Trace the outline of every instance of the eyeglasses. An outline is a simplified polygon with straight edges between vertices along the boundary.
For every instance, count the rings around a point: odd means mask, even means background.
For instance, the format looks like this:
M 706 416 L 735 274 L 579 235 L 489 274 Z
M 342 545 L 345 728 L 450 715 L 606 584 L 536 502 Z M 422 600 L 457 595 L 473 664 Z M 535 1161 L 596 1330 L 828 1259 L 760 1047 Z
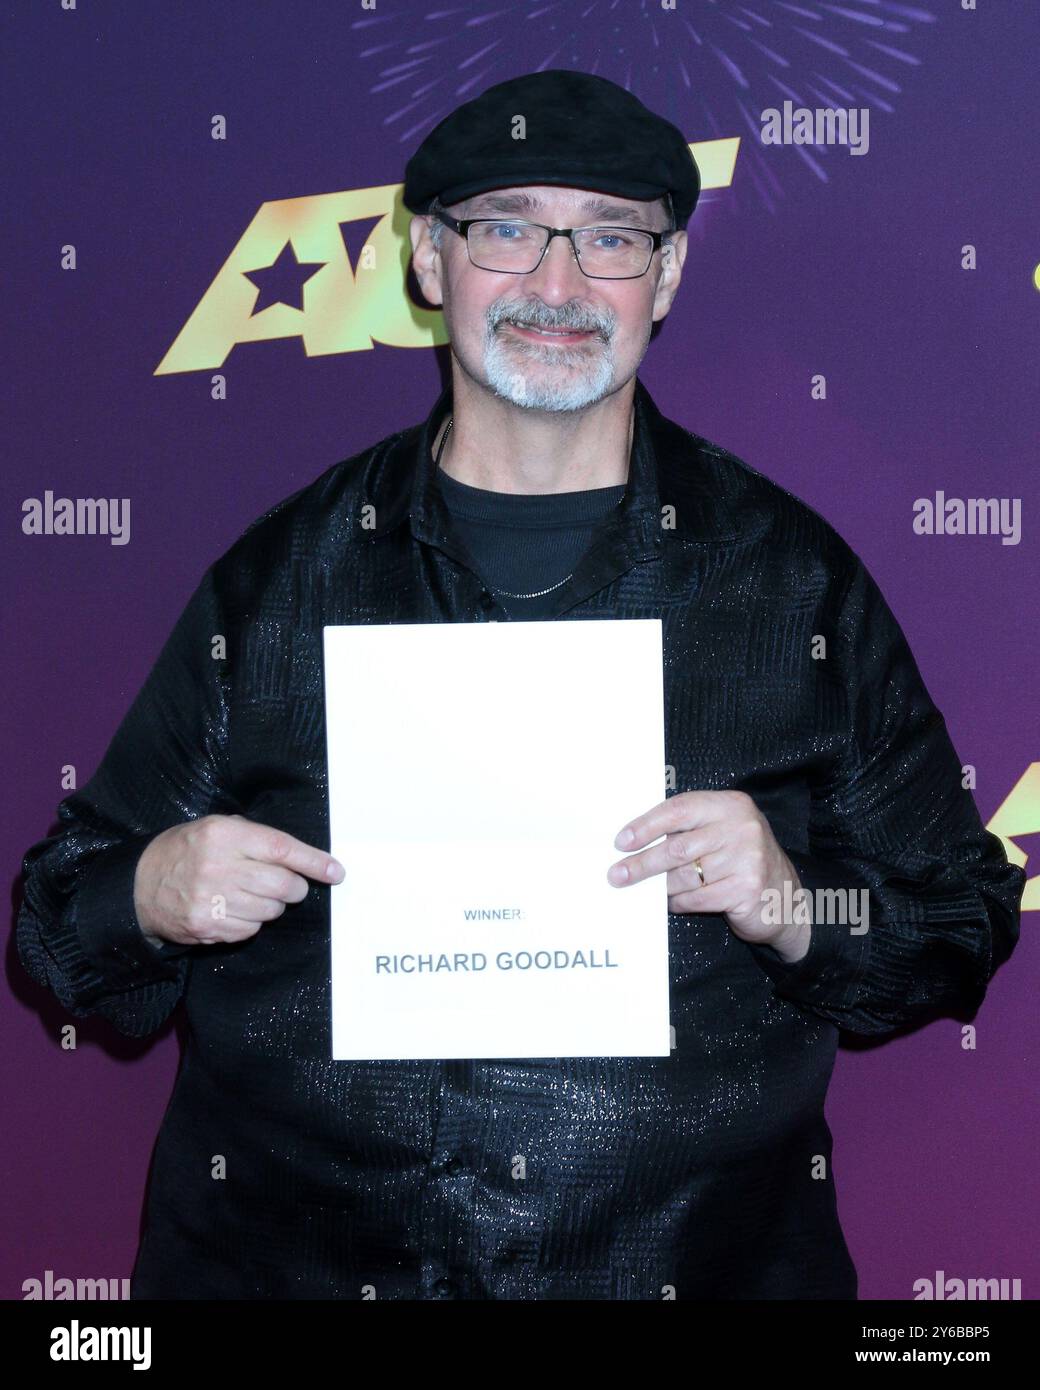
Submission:
M 457 220 L 436 205 L 429 209 L 443 224 L 465 238 L 471 263 L 478 268 L 501 273 L 529 274 L 539 267 L 552 237 L 561 236 L 569 237 L 580 269 L 590 278 L 621 279 L 638 278 L 646 273 L 654 255 L 674 229 L 660 232 L 627 227 L 600 226 L 562 229 L 520 220 L 482 219 Z

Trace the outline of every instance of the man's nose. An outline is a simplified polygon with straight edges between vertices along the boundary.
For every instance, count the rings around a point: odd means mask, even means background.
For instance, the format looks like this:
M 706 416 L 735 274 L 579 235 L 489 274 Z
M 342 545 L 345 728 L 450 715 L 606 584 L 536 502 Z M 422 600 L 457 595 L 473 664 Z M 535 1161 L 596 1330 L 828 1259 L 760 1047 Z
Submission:
M 576 253 L 570 237 L 557 236 L 550 239 L 539 266 L 526 277 L 529 283 L 536 286 L 543 298 L 558 296 L 564 298 L 573 296 L 576 285 L 586 289 L 589 283 L 578 263 Z

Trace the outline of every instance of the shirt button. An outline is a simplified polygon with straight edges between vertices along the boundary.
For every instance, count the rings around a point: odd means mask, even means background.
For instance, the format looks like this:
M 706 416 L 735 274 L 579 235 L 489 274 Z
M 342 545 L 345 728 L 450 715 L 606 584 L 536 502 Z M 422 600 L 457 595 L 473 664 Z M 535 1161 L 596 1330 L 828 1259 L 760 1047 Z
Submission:
M 456 1291 L 456 1286 L 453 1280 L 446 1277 L 440 1277 L 433 1283 L 433 1290 L 437 1298 L 448 1298 L 453 1297 Z

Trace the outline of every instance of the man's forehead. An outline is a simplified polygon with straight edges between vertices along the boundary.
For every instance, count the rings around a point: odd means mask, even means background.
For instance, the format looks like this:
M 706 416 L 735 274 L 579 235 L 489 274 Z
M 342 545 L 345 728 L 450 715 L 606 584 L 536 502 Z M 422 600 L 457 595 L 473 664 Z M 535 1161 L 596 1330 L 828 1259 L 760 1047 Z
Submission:
M 594 218 L 620 217 L 627 219 L 650 219 L 660 200 L 633 200 L 593 190 L 572 187 L 545 185 L 526 185 L 505 187 L 474 195 L 464 202 L 471 216 L 478 212 L 533 213 L 556 207 Z

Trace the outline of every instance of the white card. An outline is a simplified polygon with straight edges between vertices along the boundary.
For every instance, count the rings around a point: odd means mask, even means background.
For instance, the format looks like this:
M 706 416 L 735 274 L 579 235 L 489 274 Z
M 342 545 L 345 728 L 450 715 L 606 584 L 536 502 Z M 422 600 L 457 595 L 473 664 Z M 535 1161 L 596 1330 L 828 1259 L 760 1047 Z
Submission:
M 664 872 L 619 889 L 606 880 L 607 869 L 625 855 L 612 844 L 622 826 L 665 798 L 662 632 L 659 618 L 334 626 L 324 629 L 331 852 L 346 868 L 344 883 L 331 887 L 332 1057 L 338 1059 L 530 1058 L 572 1056 L 666 1056 L 670 1053 L 667 886 Z

